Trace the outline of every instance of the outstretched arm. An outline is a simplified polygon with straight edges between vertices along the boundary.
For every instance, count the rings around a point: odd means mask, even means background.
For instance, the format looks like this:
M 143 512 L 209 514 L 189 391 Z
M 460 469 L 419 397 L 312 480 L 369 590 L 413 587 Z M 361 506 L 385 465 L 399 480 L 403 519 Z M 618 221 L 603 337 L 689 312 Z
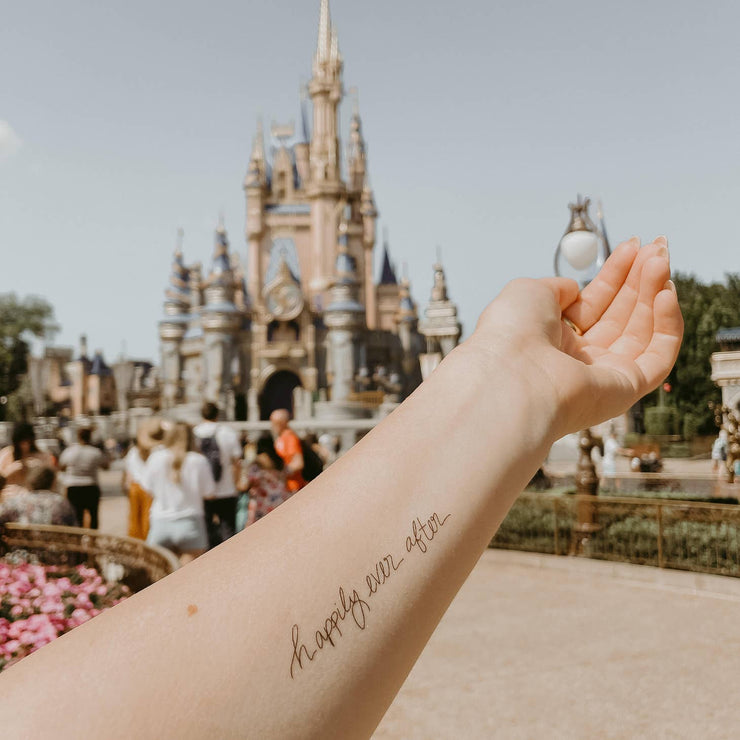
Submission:
M 258 738 L 367 737 L 372 733 L 450 603 L 513 502 L 558 436 L 620 413 L 664 378 L 675 360 L 683 328 L 674 290 L 668 281 L 669 262 L 658 241 L 639 250 L 634 242 L 620 247 L 589 290 L 579 296 L 575 282 L 559 279 L 513 281 L 486 310 L 471 338 L 450 354 L 430 378 L 394 413 L 307 488 L 257 524 L 190 565 L 22 661 L 0 679 L 0 721 L 5 737 L 189 738 L 246 736 Z M 584 333 L 580 337 L 560 319 L 563 311 Z

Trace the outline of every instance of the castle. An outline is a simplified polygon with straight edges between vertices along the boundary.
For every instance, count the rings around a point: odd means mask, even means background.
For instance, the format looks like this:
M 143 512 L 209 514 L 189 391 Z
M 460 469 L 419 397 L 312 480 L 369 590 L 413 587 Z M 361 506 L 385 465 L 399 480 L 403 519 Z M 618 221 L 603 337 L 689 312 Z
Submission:
M 349 418 L 370 415 L 384 404 L 392 404 L 409 394 L 457 343 L 461 330 L 455 305 L 448 299 L 443 268 L 436 264 L 431 302 L 420 322 L 407 278 L 398 279 L 385 246 L 381 276 L 376 283 L 373 268 L 378 213 L 368 175 L 367 151 L 358 106 L 354 106 L 345 157 L 340 150 L 339 107 L 344 95 L 342 77 L 343 63 L 327 0 L 321 0 L 318 38 L 311 79 L 301 102 L 301 115 L 297 126 L 272 125 L 267 149 L 263 129 L 259 123 L 245 177 L 247 265 L 232 251 L 223 222 L 218 225 L 211 264 L 206 274 L 199 263 L 186 265 L 180 243 L 176 249 L 159 330 L 161 347 L 160 385 L 162 409 L 196 409 L 204 399 L 218 402 L 228 419 L 265 420 L 274 408 L 289 408 L 298 416 Z

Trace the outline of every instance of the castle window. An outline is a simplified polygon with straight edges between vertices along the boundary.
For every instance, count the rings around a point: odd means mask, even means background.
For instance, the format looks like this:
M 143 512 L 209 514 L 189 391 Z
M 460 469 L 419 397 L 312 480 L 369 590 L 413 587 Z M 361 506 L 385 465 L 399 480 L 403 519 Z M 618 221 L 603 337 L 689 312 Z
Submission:
M 299 340 L 300 332 L 300 327 L 296 321 L 283 322 L 275 320 L 270 323 L 267 329 L 269 342 L 295 342 Z

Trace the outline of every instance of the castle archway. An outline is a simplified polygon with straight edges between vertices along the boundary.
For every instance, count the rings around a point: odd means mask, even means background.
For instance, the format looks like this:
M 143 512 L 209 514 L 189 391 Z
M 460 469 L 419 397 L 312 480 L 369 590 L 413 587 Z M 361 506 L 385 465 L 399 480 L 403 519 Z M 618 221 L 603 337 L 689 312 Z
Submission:
M 260 420 L 268 420 L 273 410 L 285 408 L 293 415 L 293 392 L 295 388 L 303 386 L 297 374 L 289 370 L 277 370 L 267 379 L 259 396 Z

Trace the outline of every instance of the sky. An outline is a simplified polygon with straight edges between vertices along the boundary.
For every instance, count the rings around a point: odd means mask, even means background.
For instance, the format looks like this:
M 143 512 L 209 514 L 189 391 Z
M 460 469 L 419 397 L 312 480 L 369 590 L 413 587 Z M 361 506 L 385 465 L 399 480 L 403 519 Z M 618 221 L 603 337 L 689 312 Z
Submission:
M 713 281 L 740 270 L 740 131 L 739 61 L 740 4 L 728 1 L 552 1 L 331 0 L 331 11 L 345 63 L 344 88 L 357 88 L 380 227 L 389 230 L 391 256 L 399 267 L 406 262 L 414 297 L 422 310 L 428 300 L 438 246 L 467 336 L 485 305 L 513 277 L 550 275 L 555 248 L 568 222 L 568 204 L 580 193 L 601 199 L 612 245 L 636 233 L 646 241 L 667 233 L 674 268 Z M 309 79 L 318 26 L 319 0 L 130 0 L 126 3 L 40 0 L 5 4 L 0 33 L 0 291 L 44 296 L 53 306 L 61 329 L 55 343 L 75 346 L 81 333 L 111 361 L 120 356 L 158 358 L 157 330 L 178 227 L 184 229 L 185 260 L 209 262 L 219 213 L 223 213 L 232 247 L 245 259 L 243 183 L 258 115 L 282 124 L 298 117 L 299 87 Z M 351 103 L 344 102 L 345 138 Z

